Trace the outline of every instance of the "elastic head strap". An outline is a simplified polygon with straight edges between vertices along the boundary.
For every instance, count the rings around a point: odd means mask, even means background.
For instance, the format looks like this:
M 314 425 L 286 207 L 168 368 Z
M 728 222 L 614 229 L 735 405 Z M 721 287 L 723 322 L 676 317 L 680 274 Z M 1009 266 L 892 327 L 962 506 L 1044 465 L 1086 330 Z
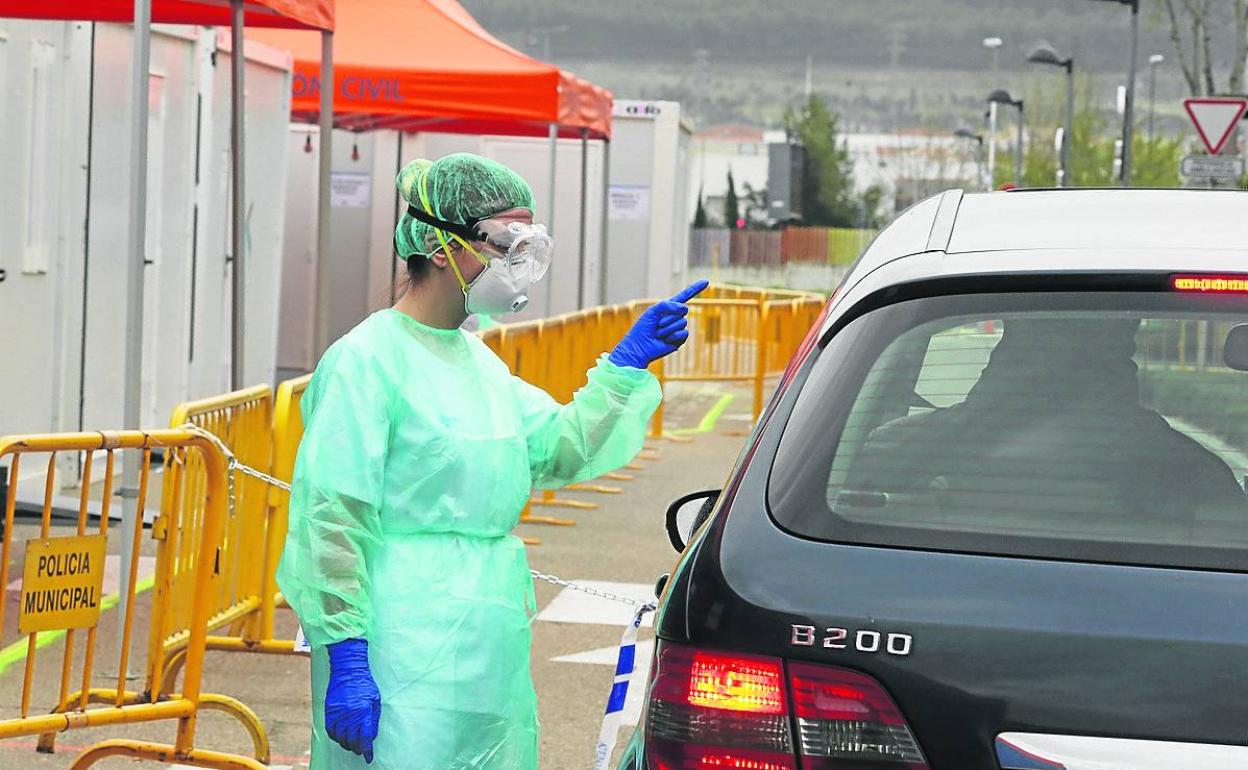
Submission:
M 407 213 L 415 219 L 430 225 L 436 229 L 441 230 L 466 240 L 473 241 L 483 240 L 474 223 L 470 225 L 451 222 L 438 218 L 413 206 L 409 205 Z
M 444 233 L 448 232 L 465 248 L 484 264 L 490 264 L 478 252 L 469 245 L 468 239 L 476 239 L 475 227 L 446 221 L 434 216 L 427 192 L 427 175 L 427 171 L 419 177 L 418 193 L 424 212 L 409 204 L 408 213 L 416 219 L 432 226 L 435 234 L 466 297 L 469 290 L 469 286 L 456 262 Z M 464 232 L 469 233 L 466 239 L 460 235 Z

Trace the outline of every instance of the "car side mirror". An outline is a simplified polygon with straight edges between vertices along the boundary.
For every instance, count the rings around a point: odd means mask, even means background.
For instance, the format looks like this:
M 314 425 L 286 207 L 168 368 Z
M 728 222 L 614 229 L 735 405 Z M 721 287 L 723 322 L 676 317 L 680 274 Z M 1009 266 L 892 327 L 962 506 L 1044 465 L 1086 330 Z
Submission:
M 1226 339 L 1223 356 L 1226 364 L 1231 369 L 1243 372 L 1248 370 L 1248 324 L 1240 324 L 1231 329 Z
M 679 498 L 668 507 L 666 515 L 666 527 L 670 542 L 676 551 L 683 552 L 694 532 L 706 519 L 721 493 L 721 490 L 707 490 L 689 494 Z

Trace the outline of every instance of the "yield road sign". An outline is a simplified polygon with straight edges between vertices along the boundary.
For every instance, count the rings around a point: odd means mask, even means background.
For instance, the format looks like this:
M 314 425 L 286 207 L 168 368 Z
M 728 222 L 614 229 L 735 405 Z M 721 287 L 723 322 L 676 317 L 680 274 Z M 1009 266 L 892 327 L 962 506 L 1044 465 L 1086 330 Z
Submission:
M 1223 148 L 1248 106 L 1248 99 L 1236 97 L 1203 97 L 1184 99 L 1184 106 L 1202 141 L 1211 155 L 1217 155 Z
M 1190 177 L 1229 179 L 1238 179 L 1243 177 L 1245 173 L 1245 167 L 1244 160 L 1239 157 L 1228 157 L 1194 155 L 1183 158 L 1181 165 L 1181 174 Z

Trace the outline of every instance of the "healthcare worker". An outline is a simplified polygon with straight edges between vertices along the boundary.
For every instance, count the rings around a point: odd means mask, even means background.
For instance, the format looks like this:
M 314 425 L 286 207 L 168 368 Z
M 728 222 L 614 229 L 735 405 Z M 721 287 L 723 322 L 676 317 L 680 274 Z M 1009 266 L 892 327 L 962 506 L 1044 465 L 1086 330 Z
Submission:
M 534 488 L 554 488 L 599 476 L 629 462 L 642 448 L 647 423 L 663 396 L 647 365 L 677 349 L 687 339 L 686 302 L 706 286 L 704 281 L 648 309 L 613 350 L 602 355 L 569 405 L 557 404 L 546 392 L 513 376 L 503 362 L 475 336 L 459 328 L 470 313 L 495 316 L 523 309 L 528 289 L 548 270 L 553 244 L 543 225 L 533 223 L 533 196 L 527 183 L 509 168 L 476 155 L 458 154 L 406 165 L 396 183 L 409 208 L 396 227 L 396 251 L 407 262 L 409 286 L 394 307 L 373 314 L 330 347 L 319 363 L 301 404 L 305 431 L 295 467 L 287 542 L 278 571 L 278 584 L 298 615 L 312 650 L 312 770 L 537 770 L 538 725 L 529 665 L 534 592 L 522 540 L 510 534 Z

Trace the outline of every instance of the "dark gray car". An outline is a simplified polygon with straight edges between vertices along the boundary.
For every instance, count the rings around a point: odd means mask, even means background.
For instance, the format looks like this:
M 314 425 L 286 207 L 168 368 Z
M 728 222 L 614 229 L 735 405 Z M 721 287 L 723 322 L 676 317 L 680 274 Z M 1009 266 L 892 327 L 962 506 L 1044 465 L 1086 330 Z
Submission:
M 621 768 L 659 770 L 921 770 L 1248 768 L 1248 276 L 1248 195 L 1239 192 L 1103 190 L 938 195 L 911 208 L 881 234 L 848 275 L 780 384 L 723 490 L 688 497 L 670 513 L 677 541 L 691 540 L 665 590 L 644 715 Z

